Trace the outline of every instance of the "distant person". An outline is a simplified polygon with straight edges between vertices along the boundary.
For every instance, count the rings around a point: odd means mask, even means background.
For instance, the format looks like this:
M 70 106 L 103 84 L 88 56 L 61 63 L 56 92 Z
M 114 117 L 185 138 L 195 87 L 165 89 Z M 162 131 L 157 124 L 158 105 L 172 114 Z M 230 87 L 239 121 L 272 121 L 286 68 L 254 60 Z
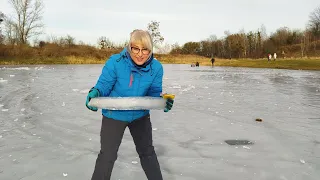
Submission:
M 211 58 L 212 68 L 214 66 L 215 58 L 213 57 Z
M 196 62 L 196 67 L 199 67 L 199 62 Z
M 87 96 L 86 103 L 86 107 L 90 110 L 97 111 L 97 108 L 88 105 L 91 98 L 100 97 L 120 97 L 141 96 L 162 97 L 162 91 L 163 67 L 161 63 L 153 57 L 153 45 L 151 36 L 147 31 L 141 30 L 134 30 L 130 35 L 130 39 L 128 45 L 118 54 L 114 54 L 107 60 L 97 81 L 95 86 L 91 88 Z M 97 157 L 93 173 L 91 180 L 110 180 L 113 168 L 118 155 L 117 154 L 126 128 L 128 127 L 134 142 L 137 152 L 139 156 L 141 165 L 146 175 L 147 179 L 152 180 L 163 180 L 159 163 L 154 148 L 153 144 L 151 119 L 149 110 L 130 110 L 128 111 L 122 110 L 102 109 L 102 121 L 100 133 L 100 151 Z M 163 112 L 168 112 L 173 107 L 173 99 L 168 98 Z
M 193 63 L 192 62 L 191 67 L 195 67 L 195 64 Z
M 282 53 L 281 52 L 282 55 L 283 60 L 285 57 L 285 52 L 283 50 Z
M 272 56 L 269 52 L 268 57 L 268 61 L 271 61 L 272 57 Z
M 276 61 L 277 55 L 275 52 L 273 56 L 275 62 L 275 59 Z

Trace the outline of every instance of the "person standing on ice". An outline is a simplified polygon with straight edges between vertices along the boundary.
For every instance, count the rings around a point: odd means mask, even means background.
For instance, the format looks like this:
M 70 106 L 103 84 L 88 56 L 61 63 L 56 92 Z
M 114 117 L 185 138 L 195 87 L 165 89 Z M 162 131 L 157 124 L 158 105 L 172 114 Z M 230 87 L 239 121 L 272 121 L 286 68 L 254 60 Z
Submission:
M 211 58 L 212 68 L 214 66 L 215 58 L 213 57 Z
M 271 61 L 272 57 L 272 56 L 269 52 L 268 57 L 268 61 Z
M 112 55 L 106 62 L 99 77 L 95 86 L 88 93 L 86 101 L 86 107 L 94 112 L 99 109 L 88 105 L 91 98 L 100 97 L 117 97 L 146 96 L 159 97 L 163 96 L 162 91 L 163 67 L 161 63 L 153 57 L 153 44 L 151 36 L 147 31 L 141 30 L 134 30 L 130 35 L 129 45 L 118 54 Z M 149 110 L 114 110 L 102 109 L 102 122 L 100 134 L 100 138 L 101 148 L 97 158 L 92 176 L 92 180 L 109 180 L 111 176 L 114 165 L 117 158 L 117 153 L 122 140 L 125 129 L 128 127 L 135 144 L 136 150 L 139 155 L 141 165 L 146 175 L 149 180 L 161 180 L 163 179 L 159 163 L 153 146 L 152 129 L 150 118 Z M 170 111 L 173 105 L 174 100 L 169 98 L 166 102 L 166 106 L 164 112 Z

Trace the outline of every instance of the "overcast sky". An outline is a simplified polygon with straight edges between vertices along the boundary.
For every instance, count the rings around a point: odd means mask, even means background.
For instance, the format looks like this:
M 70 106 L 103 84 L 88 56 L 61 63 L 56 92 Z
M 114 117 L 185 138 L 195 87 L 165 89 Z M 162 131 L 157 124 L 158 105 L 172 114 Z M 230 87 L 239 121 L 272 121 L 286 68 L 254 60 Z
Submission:
M 219 38 L 224 36 L 224 31 L 228 30 L 232 33 L 239 32 L 242 28 L 247 32 L 251 30 L 257 30 L 263 24 L 266 28 L 268 35 L 280 27 L 286 26 L 292 29 L 304 29 L 309 19 L 309 15 L 315 8 L 320 6 L 320 0 L 159 0 L 157 1 L 151 0 L 58 0 L 44 0 L 45 10 L 44 8 L 43 20 L 45 27 L 44 31 L 46 35 L 65 36 L 68 34 L 76 38 L 77 41 L 81 40 L 92 45 L 96 45 L 97 40 L 100 36 L 104 36 L 117 43 L 121 43 L 129 39 L 129 33 L 134 29 L 146 29 L 149 22 L 155 20 L 160 22 L 160 32 L 164 37 L 166 43 L 172 44 L 177 42 L 181 45 L 186 42 L 191 41 L 200 41 L 205 39 L 214 33 Z M 7 0 L 0 0 L 0 11 L 6 14 L 12 13 L 12 9 Z

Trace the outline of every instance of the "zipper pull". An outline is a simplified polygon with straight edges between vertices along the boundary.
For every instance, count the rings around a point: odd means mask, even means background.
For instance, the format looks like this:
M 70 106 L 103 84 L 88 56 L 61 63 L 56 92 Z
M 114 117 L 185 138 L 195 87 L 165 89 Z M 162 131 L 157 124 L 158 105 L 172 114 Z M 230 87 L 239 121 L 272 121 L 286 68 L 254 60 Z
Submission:
M 132 85 L 132 83 L 134 79 L 133 78 L 133 74 L 131 72 L 130 78 L 129 87 L 133 86 Z

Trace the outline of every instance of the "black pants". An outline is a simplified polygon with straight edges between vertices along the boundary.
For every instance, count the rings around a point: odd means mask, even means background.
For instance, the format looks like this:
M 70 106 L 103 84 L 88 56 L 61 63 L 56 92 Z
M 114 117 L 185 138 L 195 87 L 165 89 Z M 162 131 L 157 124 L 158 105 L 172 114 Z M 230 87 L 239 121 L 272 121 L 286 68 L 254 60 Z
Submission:
M 131 134 L 133 138 L 136 148 L 137 153 L 139 154 L 141 165 L 148 179 L 149 180 L 162 180 L 162 176 L 157 156 L 154 150 L 152 138 L 152 128 L 150 120 L 150 115 L 147 115 L 136 120 L 130 123 L 125 122 L 112 119 L 103 116 L 101 129 L 100 136 L 101 149 L 96 161 L 95 168 L 91 180 L 110 180 L 111 175 L 115 162 L 117 158 L 117 153 L 123 137 L 124 132 L 127 126 L 128 126 Z

